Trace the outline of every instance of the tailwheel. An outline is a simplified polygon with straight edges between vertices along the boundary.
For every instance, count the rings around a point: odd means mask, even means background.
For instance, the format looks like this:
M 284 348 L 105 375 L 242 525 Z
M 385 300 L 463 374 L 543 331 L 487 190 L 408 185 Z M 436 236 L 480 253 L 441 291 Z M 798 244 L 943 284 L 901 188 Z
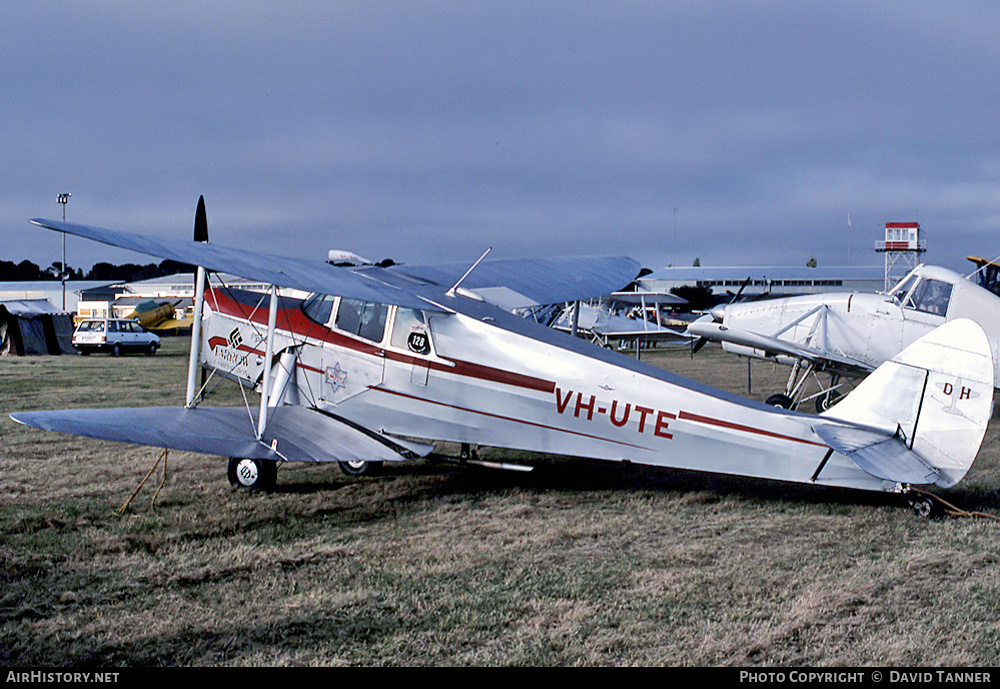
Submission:
M 354 460 L 352 461 L 342 461 L 338 463 L 344 474 L 351 476 L 360 476 L 377 474 L 381 469 L 383 462 L 379 461 L 374 461 Z
M 943 511 L 942 504 L 931 495 L 926 493 L 909 492 L 907 496 L 908 503 L 916 515 L 925 519 L 932 519 L 941 515 Z
M 272 460 L 253 458 L 229 458 L 228 477 L 233 488 L 257 492 L 271 492 L 276 488 L 277 468 L 277 462 Z

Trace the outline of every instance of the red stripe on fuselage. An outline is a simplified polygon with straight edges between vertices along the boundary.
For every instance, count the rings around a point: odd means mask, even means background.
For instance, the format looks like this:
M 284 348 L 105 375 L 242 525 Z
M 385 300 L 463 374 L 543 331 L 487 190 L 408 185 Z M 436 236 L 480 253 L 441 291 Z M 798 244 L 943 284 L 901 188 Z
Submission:
M 648 451 L 646 447 L 589 434 L 507 416 L 485 411 L 477 410 L 452 404 L 419 397 L 398 391 L 379 387 L 370 387 L 369 389 L 429 404 L 448 408 L 501 420 L 517 423 L 552 431 L 565 433 L 577 436 L 623 446 Z
M 440 357 L 453 365 L 419 358 L 395 351 L 384 349 L 377 345 L 358 340 L 318 324 L 310 319 L 297 307 L 280 309 L 277 313 L 276 328 L 289 331 L 298 338 L 313 338 L 330 345 L 373 356 L 383 357 L 394 361 L 425 366 L 432 370 L 529 389 L 551 394 L 555 388 L 555 382 L 462 360 Z M 227 315 L 248 320 L 267 327 L 268 309 L 264 307 L 254 307 L 241 303 L 229 296 L 222 290 L 212 290 L 204 299 L 211 308 Z M 250 349 L 261 354 L 260 350 Z
M 679 411 L 678 420 L 684 420 L 748 433 L 820 447 L 828 447 L 825 444 L 801 438 L 781 434 L 723 420 L 683 411 Z

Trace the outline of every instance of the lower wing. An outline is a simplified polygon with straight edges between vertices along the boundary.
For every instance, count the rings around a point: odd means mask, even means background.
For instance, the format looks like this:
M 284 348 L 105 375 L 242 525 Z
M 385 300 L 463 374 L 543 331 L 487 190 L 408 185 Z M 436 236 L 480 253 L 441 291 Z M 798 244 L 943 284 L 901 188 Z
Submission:
M 766 356 L 782 355 L 813 363 L 824 369 L 831 368 L 856 375 L 863 375 L 871 372 L 874 367 L 864 362 L 831 352 L 827 352 L 778 338 L 727 326 L 719 323 L 695 321 L 688 325 L 687 332 L 696 337 L 727 343 L 758 350 Z
M 266 430 L 261 439 L 256 438 L 255 423 L 244 407 L 173 407 L 64 410 L 14 413 L 10 416 L 16 422 L 44 430 L 57 431 L 86 437 L 230 457 L 313 462 L 354 461 L 400 461 L 428 454 L 433 447 L 386 436 L 312 409 L 299 406 L 282 406 L 271 410 Z

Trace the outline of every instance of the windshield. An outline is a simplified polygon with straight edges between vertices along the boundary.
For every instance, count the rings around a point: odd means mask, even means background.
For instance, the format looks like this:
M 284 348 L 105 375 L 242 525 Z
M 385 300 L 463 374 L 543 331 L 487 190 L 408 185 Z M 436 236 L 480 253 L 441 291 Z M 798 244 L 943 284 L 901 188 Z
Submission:
M 324 326 L 328 325 L 336 297 L 318 293 L 312 295 L 305 300 L 301 307 L 302 311 L 312 320 Z
M 919 277 L 911 274 L 896 286 L 890 294 L 890 297 L 898 303 L 902 303 L 907 294 Z
M 925 279 L 920 282 L 912 292 L 909 299 L 904 305 L 904 307 L 931 314 L 942 315 L 946 314 L 950 300 L 953 285 L 939 280 Z

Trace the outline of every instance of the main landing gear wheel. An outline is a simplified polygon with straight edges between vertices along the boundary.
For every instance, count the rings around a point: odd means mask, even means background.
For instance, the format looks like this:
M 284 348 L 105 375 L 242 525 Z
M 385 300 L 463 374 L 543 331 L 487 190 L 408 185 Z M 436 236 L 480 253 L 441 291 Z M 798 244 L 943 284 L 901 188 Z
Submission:
M 342 461 L 338 463 L 344 474 L 351 476 L 360 476 L 377 474 L 381 469 L 383 462 L 379 461 L 371 461 L 355 460 L 353 461 Z
M 775 394 L 766 399 L 766 404 L 779 407 L 785 409 L 791 409 L 793 403 L 790 397 L 784 394 Z
M 228 466 L 228 478 L 233 488 L 257 492 L 272 492 L 276 486 L 277 470 L 277 462 L 272 460 L 249 458 L 230 458 Z

